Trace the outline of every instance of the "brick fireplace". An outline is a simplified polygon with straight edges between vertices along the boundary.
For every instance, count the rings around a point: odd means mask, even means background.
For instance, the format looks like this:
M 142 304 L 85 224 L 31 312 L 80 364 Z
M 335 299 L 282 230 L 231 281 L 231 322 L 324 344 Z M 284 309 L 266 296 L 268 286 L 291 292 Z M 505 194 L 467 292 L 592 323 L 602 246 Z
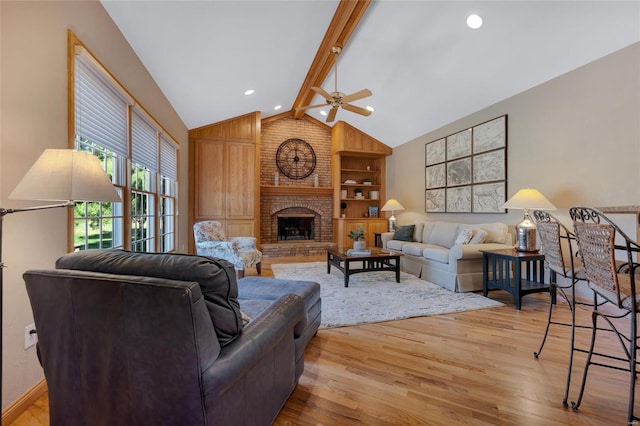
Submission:
M 328 188 L 263 187 L 261 197 L 261 227 L 260 238 L 262 251 L 264 256 L 300 256 L 322 254 L 326 253 L 326 249 L 336 245 L 333 241 L 332 198 L 332 190 Z M 306 222 L 308 229 L 299 225 Z M 308 228 L 311 222 L 313 227 Z
M 333 194 L 331 178 L 331 127 L 308 117 L 297 120 L 286 114 L 262 120 L 261 136 L 260 183 L 260 242 L 263 255 L 268 257 L 285 256 L 300 256 L 325 254 L 327 248 L 337 246 L 333 241 Z M 275 160 L 277 150 L 281 143 L 290 138 L 301 138 L 313 147 L 317 160 L 313 174 L 303 179 L 297 180 L 290 179 L 280 173 Z M 313 231 L 300 235 L 292 230 L 291 238 L 284 238 L 283 233 L 278 231 L 278 219 L 291 219 L 295 217 L 305 218 L 313 220 Z M 274 177 L 279 172 L 279 183 L 275 186 Z M 318 187 L 314 186 L 314 175 L 318 175 Z

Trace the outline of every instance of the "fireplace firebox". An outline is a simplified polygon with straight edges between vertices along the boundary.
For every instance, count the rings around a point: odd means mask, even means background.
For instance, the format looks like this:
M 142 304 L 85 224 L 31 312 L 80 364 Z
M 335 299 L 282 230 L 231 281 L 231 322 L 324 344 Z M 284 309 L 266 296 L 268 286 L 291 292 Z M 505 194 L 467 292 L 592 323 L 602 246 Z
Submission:
M 277 233 L 279 241 L 292 240 L 315 240 L 314 219 L 314 214 L 289 214 L 287 215 L 278 215 L 277 222 Z

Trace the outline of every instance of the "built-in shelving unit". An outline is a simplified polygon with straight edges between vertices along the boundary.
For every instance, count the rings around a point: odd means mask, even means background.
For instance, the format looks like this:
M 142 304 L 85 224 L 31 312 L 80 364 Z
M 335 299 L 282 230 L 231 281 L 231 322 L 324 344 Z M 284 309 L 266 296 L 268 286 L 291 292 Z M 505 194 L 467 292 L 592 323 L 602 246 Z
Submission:
M 391 148 L 351 126 L 340 121 L 332 128 L 332 161 L 334 188 L 334 236 L 339 247 L 349 247 L 351 243 L 347 236 L 350 231 L 361 225 L 365 227 L 367 245 L 374 246 L 374 233 L 386 232 L 387 226 L 387 221 L 380 209 L 384 205 L 386 194 L 386 157 L 392 153 Z

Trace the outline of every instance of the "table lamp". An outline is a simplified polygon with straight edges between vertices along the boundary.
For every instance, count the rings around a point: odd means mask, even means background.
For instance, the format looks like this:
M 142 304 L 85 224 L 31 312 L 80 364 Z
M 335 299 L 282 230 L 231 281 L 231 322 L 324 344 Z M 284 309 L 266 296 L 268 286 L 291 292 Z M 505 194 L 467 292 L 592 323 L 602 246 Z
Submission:
M 536 226 L 529 216 L 528 209 L 552 210 L 556 209 L 554 205 L 543 196 L 538 190 L 528 188 L 520 190 L 501 206 L 501 208 L 512 209 L 524 209 L 524 220 L 515 226 L 517 238 L 516 250 L 524 252 L 534 252 L 538 251 L 536 241 Z
M 3 219 L 7 214 L 55 208 L 73 208 L 76 201 L 109 201 L 118 202 L 123 201 L 105 172 L 97 157 L 89 153 L 76 151 L 68 149 L 46 149 L 8 197 L 12 199 L 25 200 L 62 201 L 58 204 L 12 209 L 0 208 L 0 402 L 2 398 L 2 326 L 3 305 L 2 296 L 3 292 L 2 229 Z
M 388 218 L 389 224 L 389 231 L 395 231 L 396 219 L 394 215 L 394 211 L 400 211 L 405 209 L 396 199 L 389 199 L 384 205 L 381 209 L 381 211 L 391 211 L 391 215 L 389 219 Z

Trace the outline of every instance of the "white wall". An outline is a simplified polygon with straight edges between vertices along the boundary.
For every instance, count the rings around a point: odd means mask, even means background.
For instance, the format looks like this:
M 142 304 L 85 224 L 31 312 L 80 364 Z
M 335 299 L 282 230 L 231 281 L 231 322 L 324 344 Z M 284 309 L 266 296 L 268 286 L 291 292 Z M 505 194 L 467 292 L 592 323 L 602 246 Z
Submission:
M 154 117 L 180 143 L 179 172 L 180 188 L 179 249 L 187 244 L 188 193 L 187 189 L 188 135 L 186 127 L 159 89 L 99 2 L 95 1 L 4 1 L 0 2 L 1 81 L 0 146 L 0 207 L 13 208 L 40 204 L 8 200 L 7 196 L 45 148 L 68 148 L 67 105 L 67 29 L 71 29 L 96 56 Z M 7 266 L 4 271 L 4 300 L 2 404 L 4 409 L 44 377 L 33 347 L 25 351 L 23 347 L 23 329 L 34 320 L 21 275 L 26 269 L 54 267 L 55 259 L 67 252 L 67 212 L 61 209 L 7 215 L 4 220 L 2 261 Z
M 554 214 L 571 229 L 572 225 L 568 213 L 570 207 L 578 205 L 595 207 L 640 205 L 640 42 L 630 46 L 508 99 L 456 121 L 395 148 L 393 154 L 387 161 L 387 198 L 397 198 L 406 210 L 400 214 L 396 214 L 399 224 L 411 223 L 420 218 L 453 222 L 476 223 L 501 221 L 514 226 L 522 220 L 522 210 L 511 210 L 506 214 L 480 214 L 424 213 L 425 203 L 425 144 L 508 113 L 507 199 L 521 188 L 531 187 L 540 190 L 558 209 Z M 633 223 L 627 215 L 610 215 L 631 236 L 637 235 Z M 590 300 L 591 292 L 583 286 L 577 290 L 579 295 Z
M 640 42 L 630 46 L 515 96 L 456 121 L 395 148 L 387 164 L 387 193 L 390 198 L 397 198 L 406 209 L 398 218 L 400 224 L 409 222 L 415 214 L 424 212 L 425 170 L 424 144 L 504 114 L 508 114 L 507 198 L 523 187 L 538 188 L 558 209 L 557 214 L 568 219 L 568 208 L 575 205 L 598 206 L 615 206 L 640 205 Z M 522 211 L 512 210 L 507 214 L 427 214 L 431 220 L 473 223 L 500 221 L 515 225 L 522 219 Z

